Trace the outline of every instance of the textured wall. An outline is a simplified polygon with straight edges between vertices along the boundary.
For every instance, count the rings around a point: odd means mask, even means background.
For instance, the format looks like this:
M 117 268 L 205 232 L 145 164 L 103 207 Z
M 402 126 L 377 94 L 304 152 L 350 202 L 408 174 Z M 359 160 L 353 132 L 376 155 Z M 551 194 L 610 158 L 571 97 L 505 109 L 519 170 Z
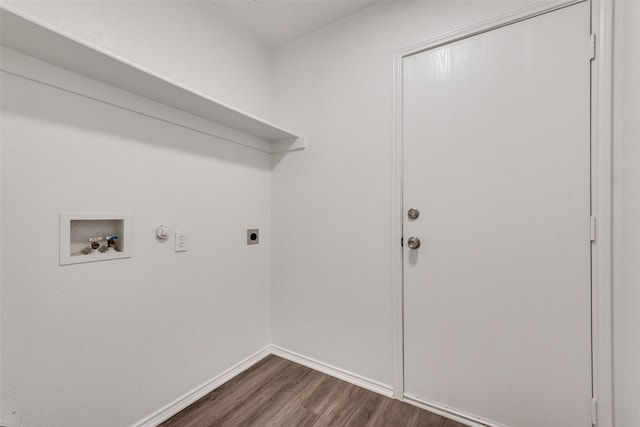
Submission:
M 269 344 L 270 340 L 270 232 L 271 156 L 2 72 L 1 184 L 2 226 L 2 411 L 18 409 L 24 427 L 130 426 Z M 160 73 L 249 109 L 254 114 L 262 116 L 269 106 L 270 69 L 265 59 L 269 52 L 235 27 L 210 25 L 207 18 L 224 20 L 200 3 L 171 4 L 163 2 L 74 2 L 60 5 L 24 3 L 24 9 Z M 58 266 L 58 213 L 64 211 L 99 212 L 130 212 L 132 220 L 131 259 L 64 266 Z M 174 253 L 173 238 L 164 244 L 155 239 L 155 227 L 161 223 L 189 231 L 189 252 Z M 246 246 L 246 228 L 261 227 L 261 246 Z M 226 62 L 231 51 L 236 58 Z M 181 36 L 171 44 L 170 36 Z

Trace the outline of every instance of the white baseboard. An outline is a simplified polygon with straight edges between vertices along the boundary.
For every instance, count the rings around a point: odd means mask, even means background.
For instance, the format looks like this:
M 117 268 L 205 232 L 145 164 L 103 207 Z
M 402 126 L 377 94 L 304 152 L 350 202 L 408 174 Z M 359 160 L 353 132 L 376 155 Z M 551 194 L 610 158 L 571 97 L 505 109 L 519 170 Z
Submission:
M 270 345 L 257 352 L 213 378 L 192 390 L 140 421 L 132 425 L 132 427 L 154 427 L 163 422 L 236 376 L 240 374 L 264 358 L 272 354 L 366 389 L 393 399 L 394 391 L 391 386 L 376 381 L 317 360 L 275 345 Z M 472 427 L 509 427 L 504 425 L 480 418 L 472 414 L 465 413 L 454 408 L 445 407 L 436 403 L 427 402 L 405 394 L 403 401 L 412 405 Z
M 471 427 L 508 427 L 508 426 L 489 420 L 484 419 L 475 415 L 453 408 L 436 403 L 424 401 L 413 396 L 405 394 L 403 401 L 417 407 L 450 419 Z
M 132 427 L 155 427 L 198 400 L 236 376 L 243 372 L 267 356 L 271 354 L 271 346 L 267 346 L 213 378 L 209 380 L 170 403 L 144 419 L 132 425 Z
M 271 353 L 275 355 L 331 376 L 369 390 L 387 397 L 393 397 L 394 392 L 391 386 L 375 381 L 336 367 L 274 345 L 271 345 Z

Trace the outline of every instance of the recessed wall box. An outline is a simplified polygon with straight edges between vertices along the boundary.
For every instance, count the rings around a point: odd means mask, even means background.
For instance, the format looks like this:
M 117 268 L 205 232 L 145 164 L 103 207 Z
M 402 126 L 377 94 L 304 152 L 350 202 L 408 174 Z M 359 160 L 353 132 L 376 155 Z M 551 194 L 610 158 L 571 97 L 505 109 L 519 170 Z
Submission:
M 131 236 L 129 215 L 120 213 L 85 213 L 63 212 L 60 216 L 59 264 L 63 265 L 126 258 L 131 257 Z

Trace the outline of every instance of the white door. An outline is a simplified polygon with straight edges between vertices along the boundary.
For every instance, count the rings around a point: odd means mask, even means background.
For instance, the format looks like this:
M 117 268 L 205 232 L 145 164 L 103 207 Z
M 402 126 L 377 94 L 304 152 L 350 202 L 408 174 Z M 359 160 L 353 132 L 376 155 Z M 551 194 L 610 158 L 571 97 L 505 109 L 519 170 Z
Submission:
M 585 2 L 406 57 L 403 64 L 404 166 L 403 187 L 405 396 L 497 425 L 517 427 L 591 427 L 590 174 L 590 101 L 589 4 Z M 421 240 L 420 248 L 410 249 L 407 241 L 413 235 Z M 419 209 L 419 217 L 411 220 L 406 213 L 411 208 Z

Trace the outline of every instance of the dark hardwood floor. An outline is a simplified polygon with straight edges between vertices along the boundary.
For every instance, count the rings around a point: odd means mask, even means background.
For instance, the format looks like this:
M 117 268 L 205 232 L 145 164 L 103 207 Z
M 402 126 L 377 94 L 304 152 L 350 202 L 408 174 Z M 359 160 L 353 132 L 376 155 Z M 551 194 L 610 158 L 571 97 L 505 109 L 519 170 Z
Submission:
M 388 398 L 300 365 L 272 355 L 267 357 L 249 369 L 199 400 L 160 425 L 164 427 L 203 427 L 207 426 L 234 427 L 256 426 L 261 427 L 298 426 L 315 427 L 334 426 L 365 427 L 464 427 L 464 425 L 396 400 Z

